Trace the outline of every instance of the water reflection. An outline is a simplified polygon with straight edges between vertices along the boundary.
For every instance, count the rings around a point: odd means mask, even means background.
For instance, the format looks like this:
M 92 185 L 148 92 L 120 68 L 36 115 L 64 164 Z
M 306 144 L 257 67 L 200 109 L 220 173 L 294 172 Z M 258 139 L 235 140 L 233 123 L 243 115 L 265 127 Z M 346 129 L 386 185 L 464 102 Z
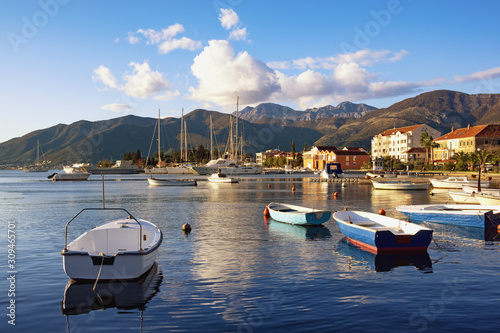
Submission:
M 306 239 L 309 240 L 318 240 L 330 238 L 331 234 L 328 228 L 322 225 L 318 226 L 304 226 L 288 224 L 275 221 L 269 218 L 265 218 L 268 228 L 269 232 L 271 233 L 290 238 L 302 240 Z
M 137 280 L 133 281 L 127 280 L 120 280 L 98 283 L 93 291 L 94 283 L 79 283 L 70 280 L 66 286 L 61 304 L 62 315 L 75 315 L 88 313 L 94 310 L 102 310 L 110 308 L 115 308 L 123 310 L 137 309 L 144 310 L 146 305 L 159 291 L 159 287 L 163 278 L 161 271 L 158 268 L 156 262 L 150 270 L 150 271 Z
M 419 271 L 423 273 L 432 273 L 432 263 L 428 253 L 408 254 L 375 254 L 361 249 L 347 242 L 346 238 L 344 236 L 337 244 L 334 249 L 334 251 L 349 258 L 349 260 L 355 260 L 355 264 L 360 265 L 364 265 L 369 267 L 377 272 L 387 272 L 401 266 L 414 266 Z

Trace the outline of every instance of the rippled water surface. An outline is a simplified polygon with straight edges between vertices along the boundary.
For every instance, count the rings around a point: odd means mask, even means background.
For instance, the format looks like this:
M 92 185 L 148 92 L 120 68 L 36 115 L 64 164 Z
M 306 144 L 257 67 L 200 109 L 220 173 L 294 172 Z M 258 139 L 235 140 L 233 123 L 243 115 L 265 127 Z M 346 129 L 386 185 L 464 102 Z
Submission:
M 332 210 L 350 209 L 377 212 L 383 207 L 390 216 L 401 216 L 394 208 L 399 205 L 446 202 L 449 195 L 441 191 L 430 197 L 426 191 L 405 192 L 373 190 L 371 185 L 318 183 L 288 177 L 246 178 L 238 184 L 213 184 L 200 180 L 197 187 L 149 187 L 145 175 L 105 176 L 106 207 L 124 207 L 136 217 L 152 221 L 163 231 L 164 239 L 154 269 L 140 281 L 99 284 L 95 293 L 90 285 L 70 285 L 62 267 L 60 251 L 64 248 L 65 224 L 80 210 L 87 207 L 102 207 L 102 186 L 100 177 L 92 176 L 88 182 L 49 182 L 46 174 L 0 171 L 0 204 L 2 271 L 7 278 L 8 225 L 16 225 L 16 266 L 15 297 L 7 297 L 10 285 L 5 278 L 0 285 L 2 316 L 0 331 L 16 332 L 335 332 L 340 331 L 375 332 L 497 332 L 500 328 L 498 309 L 500 302 L 500 246 L 497 235 L 487 235 L 480 229 L 428 224 L 435 232 L 427 255 L 413 256 L 376 256 L 346 244 L 333 219 L 322 228 L 305 228 L 263 219 L 263 211 L 267 202 L 276 201 Z M 69 233 L 70 241 L 92 226 L 92 220 L 104 220 L 118 216 L 102 216 L 97 213 L 72 223 Z M 15 326 L 8 324 L 8 301 L 15 299 Z M 183 223 L 189 223 L 194 230 L 186 236 L 181 230 Z

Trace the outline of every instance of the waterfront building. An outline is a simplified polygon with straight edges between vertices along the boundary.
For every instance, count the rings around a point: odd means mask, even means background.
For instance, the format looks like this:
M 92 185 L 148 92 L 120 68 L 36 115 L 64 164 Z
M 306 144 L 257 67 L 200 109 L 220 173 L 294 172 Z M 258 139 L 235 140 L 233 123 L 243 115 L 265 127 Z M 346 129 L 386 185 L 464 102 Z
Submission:
M 425 124 L 389 129 L 373 137 L 371 141 L 371 148 L 372 160 L 379 160 L 386 156 L 405 162 L 411 161 L 413 159 L 425 158 L 425 151 L 423 156 L 421 156 L 421 150 L 416 151 L 411 149 L 418 148 L 423 148 L 420 144 L 420 138 L 422 133 L 426 132 L 434 138 L 441 136 L 440 132 Z
M 341 164 L 342 169 L 353 169 L 358 170 L 362 168 L 364 164 L 370 162 L 370 157 L 364 148 L 358 147 L 347 147 L 342 149 L 338 149 L 334 146 L 314 146 L 308 151 L 304 152 L 303 157 L 303 166 L 315 170 L 322 170 L 326 163 L 337 162 Z
M 489 150 L 500 147 L 500 125 L 495 125 L 490 124 L 486 125 L 476 126 L 457 129 L 435 139 L 433 141 L 439 145 L 439 147 L 433 149 L 433 160 L 437 163 L 443 163 L 449 161 L 455 153 L 459 152 L 470 153 L 480 150 Z

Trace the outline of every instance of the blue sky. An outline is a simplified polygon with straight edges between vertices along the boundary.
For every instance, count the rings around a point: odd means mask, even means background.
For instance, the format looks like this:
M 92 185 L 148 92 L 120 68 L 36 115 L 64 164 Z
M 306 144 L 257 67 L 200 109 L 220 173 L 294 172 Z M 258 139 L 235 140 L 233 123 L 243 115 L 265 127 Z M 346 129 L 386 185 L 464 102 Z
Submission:
M 237 95 L 240 99 L 240 108 L 265 102 L 279 103 L 298 110 L 349 101 L 383 107 L 427 91 L 447 89 L 470 93 L 500 93 L 500 19 L 500 2 L 388 0 L 382 1 L 351 1 L 201 0 L 127 1 L 28 0 L 24 1 L 3 1 L 0 6 L 1 62 L 0 83 L 2 115 L 0 142 L 61 123 L 68 124 L 80 120 L 101 120 L 132 114 L 154 118 L 160 108 L 163 116 L 180 117 L 182 107 L 187 112 L 200 108 L 225 112 L 234 112 Z

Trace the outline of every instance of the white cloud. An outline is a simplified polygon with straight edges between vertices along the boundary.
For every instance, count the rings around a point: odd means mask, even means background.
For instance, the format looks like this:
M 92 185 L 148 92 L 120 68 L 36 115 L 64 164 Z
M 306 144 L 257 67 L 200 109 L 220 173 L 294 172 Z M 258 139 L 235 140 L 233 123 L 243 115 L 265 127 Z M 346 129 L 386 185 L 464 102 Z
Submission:
M 196 41 L 186 37 L 175 38 L 177 35 L 185 31 L 184 27 L 181 24 L 177 23 L 164 29 L 160 30 L 148 29 L 138 29 L 136 33 L 129 33 L 128 38 L 129 43 L 134 44 L 138 44 L 140 40 L 139 36 L 146 38 L 146 44 L 151 45 L 158 45 L 158 50 L 162 55 L 177 49 L 185 49 L 193 51 L 202 47 L 201 41 Z
M 107 104 L 102 106 L 101 109 L 116 112 L 127 111 L 132 109 L 130 105 L 126 104 L 123 104 L 116 103 L 112 104 Z
M 455 83 L 459 83 L 471 81 L 478 81 L 485 80 L 485 81 L 500 77 L 500 67 L 490 69 L 473 73 L 469 75 L 463 76 L 455 76 L 453 82 Z
M 233 11 L 235 10 L 222 8 L 220 9 L 221 13 L 219 16 L 219 20 L 221 23 L 222 27 L 228 30 L 232 28 L 237 26 L 239 23 L 239 19 L 238 15 Z
M 289 61 L 273 61 L 266 63 L 266 65 L 271 68 L 278 69 L 288 69 L 292 66 L 291 65 Z
M 129 96 L 139 98 L 151 98 L 161 100 L 171 99 L 179 95 L 179 91 L 171 91 L 169 82 L 166 80 L 160 72 L 152 70 L 147 62 L 141 64 L 132 62 L 128 65 L 132 67 L 132 73 L 125 73 L 123 77 L 123 84 L 118 86 L 116 78 L 111 73 L 109 69 L 101 65 L 98 69 L 94 70 L 93 80 L 100 81 L 109 87 L 123 92 Z
M 92 78 L 93 80 L 98 82 L 99 81 L 108 86 L 112 88 L 117 88 L 117 81 L 116 79 L 108 68 L 102 65 L 96 69 L 94 70 Z
M 246 40 L 247 36 L 247 32 L 246 28 L 243 28 L 239 29 L 233 30 L 230 32 L 229 39 L 242 40 Z
M 267 101 L 272 94 L 280 89 L 276 73 L 262 62 L 252 57 L 246 52 L 241 52 L 236 55 L 232 46 L 228 41 L 222 40 L 211 40 L 208 45 L 195 59 L 191 68 L 193 75 L 198 79 L 198 86 L 189 88 L 192 100 L 207 101 L 220 105 L 225 106 L 234 104 L 236 95 L 239 95 L 242 104 L 248 104 Z

